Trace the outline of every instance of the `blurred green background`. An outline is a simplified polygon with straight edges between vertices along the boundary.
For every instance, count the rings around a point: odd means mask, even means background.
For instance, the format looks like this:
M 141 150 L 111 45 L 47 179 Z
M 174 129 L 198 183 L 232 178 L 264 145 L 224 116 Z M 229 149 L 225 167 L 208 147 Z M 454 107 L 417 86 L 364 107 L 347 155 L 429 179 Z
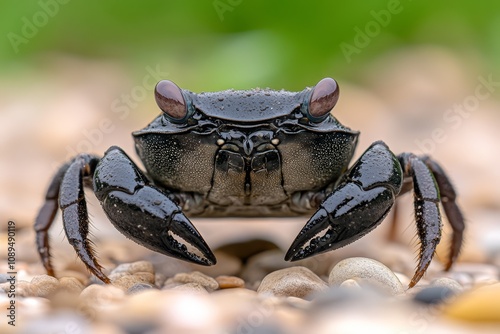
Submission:
M 41 66 L 39 57 L 58 52 L 93 59 L 106 59 L 121 63 L 134 71 L 141 77 L 145 66 L 159 63 L 175 82 L 194 91 L 261 86 L 298 90 L 328 75 L 356 81 L 362 76 L 364 64 L 375 56 L 389 50 L 413 44 L 427 44 L 444 46 L 458 53 L 478 57 L 489 68 L 500 70 L 500 46 L 498 35 L 500 28 L 500 1 L 413 1 L 409 0 L 333 1 L 206 0 L 194 1 L 121 1 L 41 0 L 37 1 L 2 1 L 0 15 L 0 32 L 2 36 L 0 48 L 0 71 L 3 76 L 20 76 L 19 69 Z M 342 49 L 343 42 L 355 47 L 356 34 L 371 28 L 373 37 L 347 59 Z M 387 24 L 373 23 L 375 16 L 391 8 L 395 9 Z M 35 27 L 26 27 L 28 21 Z
M 500 190 L 492 186 L 491 180 L 500 178 L 492 152 L 498 150 L 500 66 L 500 1 L 435 1 L 419 0 L 327 1 L 203 0 L 194 1 L 37 0 L 32 1 L 2 1 L 0 7 L 0 148 L 2 154 L 0 180 L 0 212 L 12 212 L 12 217 L 29 226 L 39 207 L 50 176 L 63 163 L 79 152 L 101 154 L 112 145 L 119 145 L 134 157 L 134 146 L 129 133 L 143 127 L 160 112 L 153 99 L 152 86 L 156 80 L 168 79 L 193 92 L 266 87 L 296 91 L 314 85 L 322 78 L 330 76 L 338 80 L 341 88 L 341 98 L 333 113 L 344 124 L 362 132 L 357 155 L 376 140 L 385 140 L 395 152 L 427 153 L 437 157 L 448 169 L 466 205 L 476 202 L 486 207 L 500 208 L 497 202 Z M 480 78 L 494 81 L 491 98 L 482 99 L 471 117 L 456 126 L 444 118 L 448 109 L 475 95 Z M 163 73 L 144 85 L 151 69 Z M 447 140 L 433 141 L 434 132 L 441 129 Z

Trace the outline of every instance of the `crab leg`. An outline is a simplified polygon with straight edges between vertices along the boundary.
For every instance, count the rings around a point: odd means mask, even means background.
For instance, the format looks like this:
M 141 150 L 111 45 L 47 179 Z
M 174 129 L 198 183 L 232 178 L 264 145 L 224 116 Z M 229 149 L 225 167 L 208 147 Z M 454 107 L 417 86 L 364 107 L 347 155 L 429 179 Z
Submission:
M 80 166 L 83 165 L 83 172 L 88 171 L 94 168 L 99 158 L 88 154 L 82 154 L 60 167 L 54 176 L 50 184 L 46 193 L 44 205 L 40 210 L 36 218 L 34 227 L 36 234 L 36 241 L 38 250 L 43 264 L 48 274 L 54 276 L 54 270 L 51 262 L 48 232 L 55 218 L 58 208 L 61 203 L 58 203 L 61 192 L 65 197 L 67 195 L 72 197 L 69 201 L 74 200 L 78 201 L 78 198 L 81 198 L 79 206 L 81 211 L 86 211 L 86 205 L 83 197 L 78 197 L 81 191 L 83 195 L 83 189 L 79 183 L 81 189 L 76 188 L 76 199 L 74 191 L 70 193 L 68 186 L 63 186 L 61 191 L 61 185 L 66 174 L 69 168 L 74 165 Z M 79 173 L 77 172 L 76 178 L 79 178 Z M 69 204 L 64 201 L 64 204 Z
M 414 203 L 414 208 L 417 231 L 420 241 L 419 259 L 416 271 L 410 282 L 409 287 L 413 287 L 421 278 L 427 269 L 435 253 L 436 248 L 440 241 L 442 228 L 439 207 L 440 198 L 438 185 L 431 170 L 428 167 L 423 160 L 411 153 L 403 153 L 398 156 L 400 162 L 403 167 L 404 177 L 411 177 L 413 181 Z
M 109 279 L 102 273 L 102 268 L 97 261 L 91 242 L 87 237 L 89 230 L 88 231 L 89 220 L 84 191 L 84 182 L 91 178 L 94 172 L 99 159 L 98 157 L 86 154 L 79 154 L 72 162 L 64 174 L 59 193 L 59 205 L 62 211 L 62 217 L 64 229 L 69 242 L 73 247 L 81 260 L 91 272 L 104 282 L 109 283 Z
M 445 213 L 452 228 L 452 240 L 447 262 L 445 265 L 445 270 L 449 270 L 458 257 L 462 244 L 465 225 L 463 216 L 459 208 L 456 203 L 456 194 L 452 184 L 451 183 L 446 174 L 438 163 L 429 157 L 425 156 L 421 158 L 432 172 L 438 185 L 441 197 L 441 202 L 443 206 Z

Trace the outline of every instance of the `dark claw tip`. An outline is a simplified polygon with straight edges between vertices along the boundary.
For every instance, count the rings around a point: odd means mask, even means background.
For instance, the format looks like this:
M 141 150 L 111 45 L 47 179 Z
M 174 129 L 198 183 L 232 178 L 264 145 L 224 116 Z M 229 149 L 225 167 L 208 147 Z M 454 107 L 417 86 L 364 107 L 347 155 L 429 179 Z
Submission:
M 168 254 L 183 260 L 201 265 L 208 266 L 214 265 L 217 262 L 215 256 L 201 235 L 194 226 L 184 214 L 179 212 L 173 215 L 167 231 L 162 234 L 163 243 L 168 248 Z

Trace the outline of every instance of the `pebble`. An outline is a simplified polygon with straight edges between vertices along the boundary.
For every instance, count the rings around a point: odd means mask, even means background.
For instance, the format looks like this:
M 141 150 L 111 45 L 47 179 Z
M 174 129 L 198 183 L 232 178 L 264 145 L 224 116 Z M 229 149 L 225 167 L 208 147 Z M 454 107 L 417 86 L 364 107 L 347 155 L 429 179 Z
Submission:
M 84 289 L 79 296 L 81 300 L 85 302 L 90 305 L 97 305 L 113 303 L 121 302 L 124 299 L 125 295 L 124 291 L 121 289 L 112 285 L 104 285 L 92 284 Z
M 152 263 L 148 261 L 138 261 L 136 262 L 128 263 L 124 263 L 119 265 L 113 270 L 111 271 L 110 275 L 121 273 L 125 273 L 132 274 L 139 272 L 146 272 L 150 273 L 155 274 L 155 270 Z
M 40 294 L 39 287 L 29 282 L 25 281 L 18 281 L 16 285 L 16 296 L 25 297 L 36 297 Z M 10 284 L 8 283 L 3 283 L 6 284 Z
M 265 276 L 274 271 L 293 266 L 294 265 L 284 260 L 284 254 L 282 250 L 276 249 L 265 251 L 252 256 L 248 260 L 240 275 L 245 281 L 251 283 L 261 281 Z
M 180 291 L 184 291 L 194 293 L 198 293 L 207 294 L 208 292 L 206 288 L 200 284 L 199 283 L 191 282 L 192 283 L 187 283 L 178 285 L 173 287 L 172 290 Z
M 133 294 L 141 292 L 152 289 L 156 289 L 155 288 L 153 285 L 145 283 L 137 283 L 133 285 L 125 292 L 128 294 Z
M 362 285 L 366 283 L 376 286 L 393 295 L 398 295 L 404 293 L 403 285 L 392 271 L 380 262 L 368 258 L 352 257 L 341 261 L 334 267 L 330 273 L 328 281 L 331 286 L 338 286 L 348 279 L 353 279 Z
M 148 272 L 136 272 L 133 274 L 127 274 L 116 279 L 112 281 L 113 285 L 121 288 L 125 291 L 129 289 L 134 285 L 138 283 L 145 283 L 153 285 L 155 284 L 155 274 Z
M 362 288 L 361 287 L 358 282 L 353 279 L 348 279 L 340 284 L 341 289 L 342 288 L 358 289 Z
M 90 284 L 90 280 L 88 276 L 89 275 L 85 275 L 82 273 L 77 271 L 69 270 L 64 270 L 60 272 L 59 272 L 57 276 L 62 278 L 63 277 L 69 277 L 76 278 L 82 284 L 85 286 L 89 285 Z
M 177 285 L 189 283 L 196 283 L 200 285 L 210 292 L 218 289 L 219 285 L 217 281 L 213 278 L 202 273 L 198 271 L 194 271 L 190 273 L 178 273 L 173 277 L 168 279 L 165 283 L 164 287 L 171 287 Z
M 233 276 L 220 275 L 215 278 L 215 279 L 218 283 L 220 289 L 237 288 L 244 288 L 245 286 L 245 281 L 239 277 Z
M 453 289 L 446 286 L 431 286 L 424 288 L 418 292 L 414 295 L 413 299 L 417 302 L 424 304 L 432 305 L 439 304 L 447 300 L 456 295 L 457 291 Z
M 439 286 L 446 287 L 453 291 L 456 293 L 462 292 L 463 288 L 458 282 L 452 279 L 446 277 L 442 277 L 437 279 L 436 279 L 431 282 L 431 286 Z
M 74 293 L 79 294 L 84 289 L 84 285 L 76 278 L 72 277 L 61 277 L 59 280 L 59 289 L 70 293 Z
M 302 298 L 304 298 L 312 293 L 326 289 L 328 287 L 326 283 L 309 269 L 304 267 L 295 267 L 287 268 L 275 271 L 265 276 L 258 288 L 257 292 L 261 294 L 271 294 L 278 297 L 287 297 L 292 296 Z
M 156 273 L 155 276 L 155 286 L 159 288 L 161 288 L 164 284 L 167 279 L 167 278 L 164 274 L 160 273 Z
M 463 321 L 478 322 L 500 322 L 500 310 L 499 306 L 500 296 L 500 283 L 481 287 L 471 290 L 460 295 L 451 303 L 442 310 L 447 317 Z
M 31 280 L 31 284 L 38 288 L 38 296 L 41 297 L 46 297 L 53 293 L 54 292 L 59 288 L 60 284 L 59 280 L 57 278 L 47 275 L 38 275 L 40 276 L 36 276 Z

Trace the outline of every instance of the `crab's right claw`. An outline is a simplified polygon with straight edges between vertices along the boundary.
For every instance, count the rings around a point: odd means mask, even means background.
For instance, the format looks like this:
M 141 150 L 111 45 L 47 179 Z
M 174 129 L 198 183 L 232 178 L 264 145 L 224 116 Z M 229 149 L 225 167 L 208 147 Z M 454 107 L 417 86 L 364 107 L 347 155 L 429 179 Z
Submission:
M 180 259 L 202 265 L 212 265 L 216 263 L 215 257 L 209 247 L 195 227 L 182 212 L 180 207 L 163 191 L 148 182 L 146 177 L 120 148 L 112 147 L 106 153 L 97 166 L 94 178 L 94 191 L 109 219 L 120 232 L 137 243 L 154 251 Z
M 217 262 L 214 255 L 201 235 L 194 226 L 182 212 L 179 207 L 159 190 L 151 186 L 145 186 L 130 194 L 117 190 L 109 192 L 103 202 L 103 207 L 108 216 L 118 230 L 137 243 L 157 252 L 187 261 L 203 265 L 212 265 Z
M 386 215 L 394 202 L 394 194 L 391 189 L 381 186 L 364 191 L 357 183 L 348 182 L 334 191 L 324 202 L 299 233 L 286 254 L 285 260 L 290 261 L 300 260 L 314 255 L 342 247 L 360 238 L 377 227 Z

